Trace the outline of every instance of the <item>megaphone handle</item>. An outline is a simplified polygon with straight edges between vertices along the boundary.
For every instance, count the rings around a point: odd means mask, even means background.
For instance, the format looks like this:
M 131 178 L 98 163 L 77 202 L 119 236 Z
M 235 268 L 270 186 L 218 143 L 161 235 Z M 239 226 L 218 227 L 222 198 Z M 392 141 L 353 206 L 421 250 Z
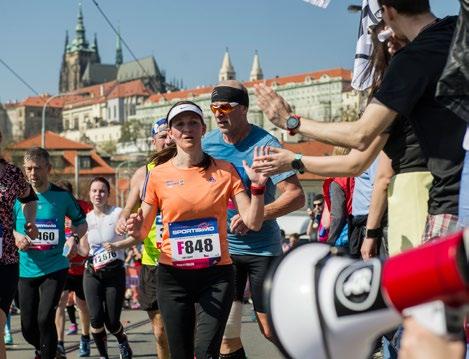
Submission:
M 467 308 L 461 307 L 450 307 L 442 301 L 434 301 L 404 309 L 402 313 L 405 316 L 411 316 L 425 328 L 440 336 L 444 336 L 450 339 L 456 339 L 461 338 L 463 327 L 464 329 L 464 323 L 465 313 L 467 312 Z

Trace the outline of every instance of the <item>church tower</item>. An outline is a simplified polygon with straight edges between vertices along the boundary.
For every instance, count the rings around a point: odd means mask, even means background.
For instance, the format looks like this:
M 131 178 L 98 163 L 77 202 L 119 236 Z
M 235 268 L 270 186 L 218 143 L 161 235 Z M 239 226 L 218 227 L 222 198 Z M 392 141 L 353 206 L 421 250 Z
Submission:
M 232 80 L 236 79 L 236 74 L 233 66 L 228 52 L 228 48 L 226 48 L 225 54 L 223 60 L 222 65 L 219 72 L 219 81 Z
M 263 78 L 263 73 L 262 69 L 260 65 L 259 56 L 257 50 L 255 52 L 249 79 L 251 81 L 262 80 Z
M 70 45 L 68 42 L 68 32 L 66 35 L 66 42 L 61 67 L 59 85 L 59 92 L 62 93 L 72 91 L 77 89 L 83 87 L 82 77 L 85 70 L 89 64 L 100 63 L 99 55 L 96 35 L 92 46 L 86 40 L 81 1 L 79 7 L 75 36 Z
M 117 66 L 122 65 L 123 61 L 123 54 L 121 44 L 120 28 L 118 28 L 118 32 L 116 40 L 116 50 L 115 63 Z

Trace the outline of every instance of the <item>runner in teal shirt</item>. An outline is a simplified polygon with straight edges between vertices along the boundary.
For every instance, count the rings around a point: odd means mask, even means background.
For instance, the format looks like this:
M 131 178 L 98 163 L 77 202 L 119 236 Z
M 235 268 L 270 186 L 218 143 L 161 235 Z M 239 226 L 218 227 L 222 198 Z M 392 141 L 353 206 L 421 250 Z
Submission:
M 36 221 L 39 232 L 38 238 L 30 239 L 24 235 L 24 224 L 25 220 L 19 202 L 15 203 L 14 213 L 15 227 L 14 233 L 16 245 L 19 250 L 20 274 L 18 289 L 21 312 L 21 329 L 24 339 L 36 349 L 35 357 L 44 359 L 63 358 L 61 355 L 57 356 L 58 341 L 55 320 L 56 309 L 62 292 L 67 275 L 69 262 L 66 256 L 72 256 L 76 250 L 76 244 L 72 238 L 65 240 L 65 216 L 70 217 L 76 233 L 81 237 L 85 235 L 87 230 L 86 217 L 71 194 L 50 183 L 48 178 L 52 168 L 50 162 L 49 154 L 45 149 L 36 147 L 26 150 L 24 157 L 24 170 L 27 178 L 38 198 L 36 217 Z M 65 242 L 70 250 L 68 254 L 63 251 Z
M 49 184 L 49 188 L 46 192 L 36 193 L 38 199 L 36 221 L 40 234 L 32 243 L 28 250 L 24 251 L 19 251 L 20 273 L 20 277 L 24 277 L 29 278 L 42 276 L 69 267 L 69 262 L 67 258 L 62 255 L 65 241 L 65 227 L 64 229 L 65 216 L 71 218 L 74 227 L 86 222 L 86 217 L 73 196 L 68 192 L 60 188 L 53 184 Z M 24 225 L 26 221 L 22 211 L 20 202 L 16 201 L 14 209 L 15 221 L 15 230 L 24 235 Z

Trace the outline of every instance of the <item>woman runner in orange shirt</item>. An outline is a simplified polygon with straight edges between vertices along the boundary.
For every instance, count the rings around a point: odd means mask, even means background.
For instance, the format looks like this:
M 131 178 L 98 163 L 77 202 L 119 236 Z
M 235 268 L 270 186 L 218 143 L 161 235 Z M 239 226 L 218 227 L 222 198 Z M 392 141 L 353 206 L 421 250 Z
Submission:
M 161 254 L 157 273 L 158 291 L 157 295 L 168 339 L 171 357 L 177 359 L 207 358 L 218 358 L 221 340 L 233 298 L 234 280 L 227 240 L 227 206 L 232 205 L 237 207 L 245 224 L 252 230 L 259 230 L 263 222 L 264 210 L 263 194 L 267 177 L 255 172 L 244 162 L 245 169 L 251 181 L 250 199 L 234 166 L 225 161 L 214 159 L 202 151 L 201 140 L 206 130 L 202 110 L 193 102 L 183 101 L 175 104 L 167 114 L 169 128 L 168 133 L 176 145 L 174 157 L 153 169 L 147 178 L 144 200 L 138 213 L 131 216 L 127 223 L 128 234 L 143 240 L 147 235 L 158 211 L 163 215 L 163 234 Z M 264 151 L 258 148 L 255 157 Z M 194 334 L 195 323 L 197 327 Z

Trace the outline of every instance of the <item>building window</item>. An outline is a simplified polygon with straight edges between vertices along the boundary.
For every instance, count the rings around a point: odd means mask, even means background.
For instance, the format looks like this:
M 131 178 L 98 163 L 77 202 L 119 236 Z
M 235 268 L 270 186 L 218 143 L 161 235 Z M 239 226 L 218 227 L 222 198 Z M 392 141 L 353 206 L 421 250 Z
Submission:
M 50 157 L 50 162 L 53 168 L 59 169 L 63 169 L 65 166 L 64 160 L 63 160 L 62 156 L 58 155 L 53 155 L 51 156 Z
M 73 129 L 76 130 L 78 129 L 79 121 L 79 119 L 78 118 L 74 118 L 73 121 Z
M 85 169 L 90 169 L 91 167 L 91 157 L 89 156 L 80 156 L 80 168 Z
M 67 118 L 67 120 L 65 120 L 65 126 L 64 124 L 65 130 L 68 130 L 70 126 L 70 122 Z
M 113 107 L 113 117 L 115 120 L 117 111 L 117 107 L 115 104 Z

